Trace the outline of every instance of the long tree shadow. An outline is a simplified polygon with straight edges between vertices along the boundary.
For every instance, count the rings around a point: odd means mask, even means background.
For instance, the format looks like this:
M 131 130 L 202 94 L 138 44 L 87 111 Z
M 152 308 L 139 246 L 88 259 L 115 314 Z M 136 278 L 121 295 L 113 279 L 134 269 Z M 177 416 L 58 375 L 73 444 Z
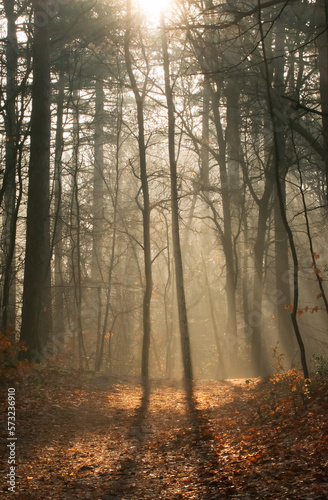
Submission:
M 194 479 L 199 481 L 202 492 L 202 499 L 207 500 L 213 499 L 220 500 L 226 499 L 230 489 L 233 490 L 233 485 L 229 477 L 222 472 L 223 467 L 213 449 L 212 444 L 215 438 L 209 422 L 204 411 L 198 407 L 192 383 L 185 384 L 185 392 L 186 404 L 188 408 L 191 428 L 195 438 L 191 440 L 193 449 L 197 457 L 198 469 L 198 478 Z M 218 471 L 222 471 L 220 480 L 217 479 Z
M 149 381 L 142 381 L 142 396 L 140 402 L 140 406 L 136 409 L 131 421 L 130 427 L 128 432 L 127 437 L 134 445 L 128 449 L 122 450 L 121 457 L 122 457 L 116 465 L 116 477 L 110 483 L 105 498 L 109 500 L 113 498 L 113 500 L 122 498 L 122 494 L 125 495 L 131 493 L 135 486 L 134 482 L 137 470 L 138 464 L 137 456 L 142 448 L 146 443 L 147 434 L 146 423 L 149 406 L 150 396 L 150 385 Z

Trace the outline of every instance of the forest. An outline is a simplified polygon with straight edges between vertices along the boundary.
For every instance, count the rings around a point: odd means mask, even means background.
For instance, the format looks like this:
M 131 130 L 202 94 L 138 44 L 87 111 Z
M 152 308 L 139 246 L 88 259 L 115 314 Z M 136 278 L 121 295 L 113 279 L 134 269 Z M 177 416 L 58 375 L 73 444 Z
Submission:
M 240 3 L 176 2 L 159 21 L 131 2 L 88 1 L 2 2 L 1 37 L 1 153 L 2 167 L 1 200 L 1 333 L 25 344 L 29 361 L 41 361 L 55 355 L 82 369 L 155 377 L 218 378 L 265 375 L 271 372 L 271 350 L 278 346 L 287 367 L 302 368 L 307 379 L 313 356 L 326 356 L 326 316 L 328 309 L 325 283 L 328 271 L 326 230 L 328 146 L 326 85 L 328 81 L 326 10 L 325 2 L 277 1 Z
M 1 401 L 1 421 L 11 410 L 15 415 L 0 436 L 9 440 L 17 419 L 23 462 L 3 490 L 24 498 L 88 498 L 135 499 L 222 498 L 322 499 L 328 494 L 327 465 L 328 353 L 327 331 L 328 287 L 328 0 L 45 0 L 1 0 L 0 11 L 0 383 L 9 391 Z M 115 466 L 95 482 L 96 456 L 102 457 L 101 438 Z M 14 443 L 1 474 L 15 473 L 16 459 Z M 33 484 L 33 459 L 49 491 Z M 80 479 L 75 481 L 76 470 L 64 472 L 63 459 L 78 467 L 81 452 Z M 191 462 L 174 480 L 174 468 L 188 455 Z M 161 454 L 167 462 L 152 473 L 152 461 Z M 156 494 L 147 489 L 147 475 L 156 479 Z M 85 451 L 93 442 L 86 432 L 96 434 L 97 450 Z M 301 475 L 303 487 L 301 496 L 295 479 Z M 37 437 L 36 429 L 54 438 Z M 148 474 L 137 470 L 143 460 Z M 169 416 L 172 402 L 177 421 Z M 282 460 L 284 442 L 290 451 Z M 144 474 L 143 484 L 131 482 Z M 46 458 L 56 454 L 58 465 Z M 71 482 L 59 483 L 65 473 Z M 113 476 L 110 490 L 106 474 Z M 197 480 L 191 482 L 197 464 Z

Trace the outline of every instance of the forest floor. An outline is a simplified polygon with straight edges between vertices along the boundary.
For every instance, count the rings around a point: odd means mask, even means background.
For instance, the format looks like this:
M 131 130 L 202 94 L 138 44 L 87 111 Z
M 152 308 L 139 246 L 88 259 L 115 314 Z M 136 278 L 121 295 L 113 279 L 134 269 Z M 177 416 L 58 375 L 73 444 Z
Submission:
M 21 499 L 96 499 L 112 500 L 167 499 L 323 499 L 328 498 L 328 380 L 321 377 L 305 388 L 296 372 L 271 379 L 208 381 L 195 383 L 193 394 L 187 395 L 178 383 L 152 382 L 148 391 L 136 382 L 47 368 L 32 372 L 21 380 L 15 382 L 8 380 L 1 386 L 0 429 L 1 444 L 0 473 L 1 477 L 0 498 L 11 496 Z M 9 455 L 7 422 L 8 418 L 7 387 L 14 387 L 16 402 L 15 493 L 8 492 Z

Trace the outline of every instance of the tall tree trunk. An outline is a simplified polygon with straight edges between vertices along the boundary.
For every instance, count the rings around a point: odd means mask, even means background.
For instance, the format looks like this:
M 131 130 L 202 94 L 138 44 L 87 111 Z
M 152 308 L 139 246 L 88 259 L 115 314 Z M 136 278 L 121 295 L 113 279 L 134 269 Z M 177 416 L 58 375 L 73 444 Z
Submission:
M 139 91 L 135 76 L 132 67 L 130 47 L 131 33 L 131 0 L 127 0 L 128 22 L 128 28 L 125 34 L 125 60 L 128 74 L 133 92 L 135 97 L 137 108 L 138 132 L 138 139 L 141 183 L 142 188 L 143 200 L 142 214 L 143 218 L 143 244 L 144 258 L 145 280 L 145 286 L 143 304 L 143 336 L 141 376 L 146 379 L 149 377 L 149 357 L 151 334 L 151 324 L 150 309 L 153 285 L 152 280 L 151 238 L 150 235 L 150 216 L 151 212 L 149 191 L 146 156 L 146 149 L 144 123 L 144 104 L 146 88 L 148 77 L 146 76 L 143 90 Z
M 95 92 L 96 96 L 95 105 L 95 126 L 94 149 L 94 170 L 93 193 L 93 242 L 92 265 L 92 279 L 97 282 L 101 279 L 101 272 L 103 256 L 103 232 L 104 226 L 103 222 L 104 196 L 104 136 L 104 95 L 103 80 L 97 79 L 95 83 Z
M 306 352 L 302 336 L 299 327 L 297 319 L 297 315 L 299 296 L 299 280 L 298 276 L 299 268 L 298 258 L 293 233 L 287 218 L 281 182 L 280 155 L 279 138 L 277 134 L 276 123 L 276 114 L 275 114 L 271 83 L 272 79 L 270 75 L 265 43 L 265 39 L 263 27 L 263 22 L 261 18 L 261 12 L 259 9 L 259 26 L 263 55 L 267 93 L 268 105 L 271 121 L 273 128 L 274 154 L 275 178 L 278 198 L 281 215 L 288 239 L 293 261 L 293 307 L 291 317 L 295 335 L 299 348 L 302 367 L 305 380 L 309 378 L 309 374 L 306 356 Z
M 16 80 L 18 49 L 17 45 L 16 18 L 14 11 L 14 6 L 15 2 L 11 0 L 4 0 L 4 4 L 7 23 L 6 63 L 7 71 L 5 122 L 6 141 L 5 150 L 5 171 L 3 184 L 4 200 L 3 243 L 3 262 L 4 274 L 1 309 L 1 322 L 0 327 L 4 333 L 9 327 L 13 332 L 15 329 L 15 319 L 16 291 L 14 266 L 15 262 L 16 226 L 20 199 L 16 201 L 16 182 L 15 178 L 16 174 L 18 132 L 17 128 L 16 103 Z
M 219 148 L 218 160 L 220 172 L 221 196 L 222 200 L 223 222 L 223 229 L 219 232 L 222 243 L 226 266 L 226 285 L 225 285 L 227 301 L 227 316 L 226 339 L 227 347 L 229 351 L 230 369 L 238 365 L 237 317 L 236 296 L 236 273 L 233 244 L 232 217 L 230 192 L 226 158 L 226 141 L 223 133 L 219 108 L 219 87 L 217 92 L 212 91 L 212 105 L 214 120 Z
M 44 290 L 47 271 L 49 267 L 50 250 L 47 244 L 47 234 L 49 222 L 49 163 L 50 141 L 50 72 L 49 27 L 48 23 L 44 26 L 36 26 L 38 17 L 44 13 L 39 0 L 33 0 L 34 14 L 33 63 L 32 105 L 31 124 L 31 138 L 29 176 L 26 241 L 26 250 L 22 317 L 21 340 L 25 342 L 28 348 L 27 355 L 28 359 L 40 360 L 43 341 L 50 333 L 41 330 L 41 320 Z
M 74 294 L 76 310 L 76 320 L 78 347 L 78 357 L 79 369 L 83 369 L 85 363 L 88 370 L 88 363 L 83 336 L 83 320 L 82 316 L 83 298 L 81 256 L 81 226 L 80 209 L 79 186 L 79 175 L 80 167 L 79 163 L 80 143 L 80 104 L 79 89 L 73 90 L 73 154 L 72 177 L 72 195 L 71 218 L 72 222 L 71 229 L 72 233 L 71 237 L 72 243 L 72 266 L 74 289 Z M 75 228 L 75 232 L 73 234 L 73 228 Z
M 113 202 L 113 220 L 112 224 L 113 230 L 112 238 L 111 253 L 108 274 L 107 294 L 103 322 L 102 331 L 98 328 L 97 348 L 96 353 L 95 370 L 100 372 L 103 358 L 105 337 L 108 331 L 108 324 L 111 300 L 111 294 L 114 268 L 115 264 L 117 237 L 118 208 L 119 196 L 119 174 L 120 152 L 121 141 L 122 119 L 122 110 L 123 100 L 120 94 L 117 101 L 118 103 L 118 108 L 116 134 L 116 147 L 115 170 L 115 185 L 114 192 L 112 196 Z M 111 332 L 109 332 L 109 354 L 111 354 Z M 98 291 L 98 300 L 101 307 L 101 295 Z M 109 358 L 110 366 L 112 370 L 111 361 Z M 101 320 L 101 312 L 99 312 L 100 318 Z M 100 326 L 101 321 L 98 322 Z
M 285 360 L 289 365 L 293 361 L 294 347 L 292 327 L 290 319 L 290 312 L 285 306 L 290 306 L 292 302 L 289 280 L 289 260 L 288 255 L 289 251 L 288 244 L 288 237 L 282 219 L 278 196 L 276 195 L 274 210 L 275 238 L 275 262 L 276 288 L 279 299 L 277 305 L 277 318 L 278 336 L 281 350 L 285 355 Z M 282 180 L 282 194 L 284 206 L 284 210 L 286 210 L 286 203 L 285 182 Z
M 278 334 L 281 347 L 286 356 L 286 361 L 291 362 L 293 358 L 293 337 L 292 328 L 289 311 L 284 308 L 284 303 L 289 305 L 291 302 L 291 295 L 289 282 L 288 239 L 281 212 L 278 192 L 277 192 L 274 210 L 275 234 L 275 259 L 276 281 L 276 288 L 281 299 L 277 306 L 277 314 Z M 276 19 L 274 74 L 273 87 L 275 91 L 277 102 L 279 99 L 279 95 L 283 95 L 285 87 L 285 40 L 286 36 L 284 23 L 281 18 Z M 284 204 L 284 212 L 286 212 L 286 177 L 288 169 L 286 158 L 286 127 L 281 123 L 276 121 L 277 128 L 275 132 L 276 142 L 279 152 L 280 181 L 282 200 Z
M 95 364 L 95 370 L 99 372 L 102 362 L 105 336 L 107 329 L 107 317 L 109 312 L 111 288 L 111 283 L 113 255 L 113 248 L 112 251 L 109 278 L 109 285 L 107 291 L 107 303 L 105 309 L 105 318 L 103 330 L 101 326 L 102 322 L 102 288 L 100 283 L 103 281 L 102 268 L 103 270 L 103 257 L 104 205 L 104 102 L 104 88 L 103 81 L 97 78 L 95 82 L 95 113 L 94 136 L 94 166 L 93 189 L 93 216 L 92 247 L 92 264 L 91 273 L 93 284 L 91 292 L 94 306 L 94 312 L 97 313 L 97 338 Z M 114 231 L 115 233 L 116 222 L 114 220 Z M 114 218 L 116 217 L 114 212 Z
M 263 304 L 264 280 L 264 267 L 265 241 L 267 230 L 267 221 L 269 214 L 269 203 L 273 188 L 271 176 L 267 176 L 264 193 L 258 205 L 259 211 L 257 227 L 257 232 L 254 247 L 254 275 L 252 312 L 250 314 L 248 320 L 249 325 L 252 329 L 252 367 L 256 376 L 263 375 L 267 375 L 268 363 L 266 352 L 263 345 L 263 314 L 262 310 Z
M 64 299 L 63 260 L 63 228 L 64 230 L 62 215 L 62 163 L 63 141 L 63 121 L 64 99 L 64 76 L 63 71 L 60 72 L 58 84 L 57 107 L 56 138 L 55 141 L 55 184 L 54 188 L 55 208 L 54 239 L 54 264 L 55 268 L 54 277 L 54 283 L 55 287 L 54 296 L 54 341 L 56 341 L 56 345 L 59 349 L 63 346 L 65 329 L 64 320 Z
M 233 310 L 236 317 L 233 328 L 236 328 L 231 334 L 235 336 L 236 346 L 233 350 L 233 356 L 237 358 L 233 366 L 233 371 L 238 375 L 240 369 L 239 358 L 239 344 L 237 335 L 237 304 L 240 298 L 237 292 L 237 287 L 239 275 L 238 257 L 239 251 L 238 239 L 241 231 L 242 209 L 244 202 L 240 175 L 242 156 L 242 152 L 240 144 L 240 97 L 242 89 L 242 82 L 238 77 L 228 78 L 225 93 L 227 101 L 227 125 L 225 134 L 227 153 L 227 180 L 229 192 L 230 204 L 230 224 L 231 228 L 228 233 L 231 231 L 231 240 L 233 256 L 233 273 L 234 287 L 232 296 L 233 306 Z M 226 212 L 223 216 L 226 217 Z
M 172 91 L 170 80 L 170 68 L 166 30 L 164 17 L 163 13 L 161 19 L 162 45 L 165 83 L 165 89 L 168 111 L 168 129 L 169 151 L 171 191 L 172 231 L 173 249 L 175 267 L 178 309 L 179 315 L 179 322 L 183 363 L 185 381 L 189 384 L 192 382 L 193 377 L 189 331 L 185 294 L 182 259 L 180 242 L 178 193 L 177 182 L 177 168 L 175 152 L 175 115 Z

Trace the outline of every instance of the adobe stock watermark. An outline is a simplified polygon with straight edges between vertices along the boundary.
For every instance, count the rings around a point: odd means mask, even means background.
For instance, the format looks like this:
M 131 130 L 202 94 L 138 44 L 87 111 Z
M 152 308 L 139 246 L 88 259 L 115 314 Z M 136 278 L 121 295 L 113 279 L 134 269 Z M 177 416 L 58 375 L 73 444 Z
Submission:
M 7 448 L 8 458 L 7 460 L 9 469 L 7 475 L 8 492 L 15 493 L 16 491 L 16 443 L 17 439 L 16 434 L 16 393 L 15 388 L 8 388 L 7 405 L 7 429 L 8 433 L 7 442 Z

